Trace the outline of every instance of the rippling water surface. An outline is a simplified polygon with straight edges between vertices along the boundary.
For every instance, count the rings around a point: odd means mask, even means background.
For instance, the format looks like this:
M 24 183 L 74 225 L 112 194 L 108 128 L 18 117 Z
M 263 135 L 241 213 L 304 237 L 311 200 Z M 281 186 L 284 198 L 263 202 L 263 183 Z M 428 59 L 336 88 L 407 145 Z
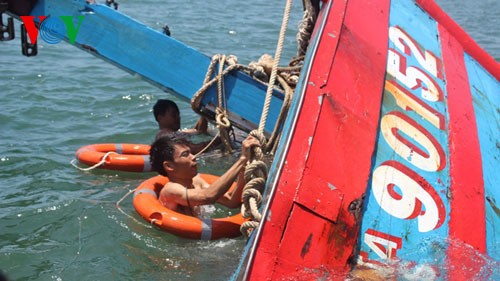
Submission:
M 82 172 L 69 165 L 79 147 L 93 143 L 150 143 L 157 129 L 150 109 L 157 99 L 169 97 L 177 100 L 183 113 L 182 126 L 191 127 L 197 120 L 188 103 L 177 99 L 139 79 L 67 44 L 48 45 L 39 40 L 39 56 L 28 58 L 21 55 L 19 39 L 0 43 L 0 236 L 0 268 L 8 273 L 12 280 L 223 280 L 230 277 L 239 260 L 245 241 L 241 239 L 210 241 L 194 241 L 181 239 L 149 227 L 135 213 L 130 195 L 121 202 L 121 210 L 115 204 L 151 174 L 135 174 L 104 171 Z M 221 53 L 237 55 L 242 63 L 247 63 L 265 53 L 274 54 L 284 6 L 283 1 L 236 1 L 232 0 L 198 1 L 121 0 L 119 10 L 158 30 L 167 23 L 174 37 L 208 55 Z M 487 50 L 496 58 L 500 58 L 499 24 L 500 1 L 492 0 L 468 1 L 439 0 L 440 4 Z M 282 61 L 290 59 L 295 53 L 295 35 L 297 23 L 301 17 L 301 2 L 295 1 Z M 231 164 L 232 159 L 206 159 L 201 172 L 219 174 Z

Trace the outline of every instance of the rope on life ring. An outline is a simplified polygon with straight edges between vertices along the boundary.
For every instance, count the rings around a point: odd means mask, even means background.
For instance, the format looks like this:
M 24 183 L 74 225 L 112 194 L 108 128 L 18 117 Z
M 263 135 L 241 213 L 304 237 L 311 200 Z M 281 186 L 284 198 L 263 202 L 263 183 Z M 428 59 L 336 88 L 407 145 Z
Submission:
M 99 144 L 93 144 L 81 147 L 75 153 L 76 160 L 71 160 L 71 164 L 75 167 L 83 171 L 87 171 L 99 168 L 104 169 L 125 171 L 134 172 L 151 172 L 152 170 L 149 160 L 149 154 L 150 146 L 145 144 L 136 144 L 120 143 L 116 144 L 110 143 L 103 143 Z M 79 162 L 91 166 L 87 168 L 82 168 L 75 165 L 77 159 Z
M 84 168 L 82 168 L 76 165 L 76 161 L 78 161 L 78 159 L 71 159 L 73 160 L 69 163 L 73 166 L 78 169 L 82 171 L 89 171 L 99 167 L 103 165 L 106 161 L 107 157 L 111 154 L 116 154 L 116 152 L 112 151 L 105 153 L 101 161 L 90 167 Z

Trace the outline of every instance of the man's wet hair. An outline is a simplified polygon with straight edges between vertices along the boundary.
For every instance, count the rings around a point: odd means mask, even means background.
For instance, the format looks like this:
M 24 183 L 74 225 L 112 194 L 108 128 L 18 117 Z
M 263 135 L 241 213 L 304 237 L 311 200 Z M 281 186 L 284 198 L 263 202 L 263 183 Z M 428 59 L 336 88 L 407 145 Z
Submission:
M 156 121 L 158 121 L 158 117 L 156 116 L 163 115 L 173 109 L 179 112 L 179 109 L 177 105 L 174 101 L 166 99 L 159 99 L 155 104 L 153 107 L 153 113 Z
M 174 145 L 178 144 L 179 145 L 186 145 L 189 143 L 183 138 L 167 136 L 162 136 L 153 142 L 150 149 L 150 161 L 152 169 L 160 174 L 164 176 L 168 176 L 163 166 L 163 161 L 173 161 L 173 156 L 175 149 Z

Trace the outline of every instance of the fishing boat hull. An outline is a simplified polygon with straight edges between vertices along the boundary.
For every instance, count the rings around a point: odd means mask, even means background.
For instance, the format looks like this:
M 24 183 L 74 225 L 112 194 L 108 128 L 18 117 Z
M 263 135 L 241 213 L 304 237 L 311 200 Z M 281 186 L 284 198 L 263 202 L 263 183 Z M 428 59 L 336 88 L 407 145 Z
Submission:
M 397 267 L 403 266 L 407 277 L 419 279 L 475 280 L 500 278 L 496 265 L 500 260 L 500 197 L 499 150 L 500 128 L 500 65 L 483 50 L 431 0 L 340 0 L 330 1 L 324 0 L 302 73 L 271 169 L 265 194 L 264 219 L 252 235 L 233 279 L 251 280 L 316 279 L 344 278 L 356 268 L 368 268 L 376 278 L 397 278 Z M 73 43 L 79 47 L 188 100 L 202 85 L 210 59 L 170 37 L 153 30 L 106 6 L 78 1 L 38 0 L 31 16 L 53 15 L 86 16 Z M 227 98 L 227 107 L 247 130 L 257 125 L 264 99 L 266 86 L 241 73 L 227 77 L 226 86 L 232 89 Z M 275 92 L 266 129 L 269 133 L 274 126 L 283 98 L 281 93 Z M 208 111 L 216 104 L 215 88 L 201 102 Z M 55 30 L 64 37 L 65 30 Z
M 355 1 L 342 0 L 323 2 L 321 15 L 316 26 L 314 44 L 308 51 L 307 66 L 302 74 L 301 86 L 296 93 L 277 153 L 279 158 L 273 164 L 268 182 L 267 201 L 260 227 L 253 235 L 234 279 L 253 280 L 287 280 L 307 276 L 307 279 L 345 277 L 355 267 L 374 269 L 372 278 L 397 278 L 398 267 L 404 267 L 405 276 L 430 279 L 473 280 L 498 277 L 494 264 L 500 260 L 500 221 L 498 209 L 500 175 L 494 172 L 499 168 L 500 66 L 485 52 L 432 1 L 391 1 L 387 0 Z

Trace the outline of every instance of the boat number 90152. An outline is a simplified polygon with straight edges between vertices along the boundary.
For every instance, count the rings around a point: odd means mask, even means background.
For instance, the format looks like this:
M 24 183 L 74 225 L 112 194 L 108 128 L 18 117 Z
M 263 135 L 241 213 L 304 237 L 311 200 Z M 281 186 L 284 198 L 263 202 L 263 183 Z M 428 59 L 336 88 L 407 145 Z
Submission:
M 432 53 L 421 48 L 414 39 L 398 26 L 392 26 L 389 30 L 389 39 L 396 46 L 388 50 L 386 92 L 393 96 L 397 106 L 392 110 L 383 114 L 380 127 L 382 135 L 389 147 L 405 161 L 400 162 L 393 159 L 388 159 L 373 170 L 372 181 L 372 191 L 375 199 L 382 209 L 392 216 L 402 219 L 417 219 L 418 232 L 428 232 L 438 228 L 443 224 L 446 216 L 446 210 L 442 200 L 434 188 L 418 171 L 435 172 L 443 170 L 447 164 L 446 155 L 441 144 L 420 122 L 427 122 L 439 130 L 445 130 L 445 116 L 427 103 L 436 103 L 443 102 L 443 91 L 435 79 L 442 79 L 442 61 Z M 374 230 L 370 228 L 365 234 L 364 241 L 376 254 L 385 259 L 396 255 L 396 250 L 402 247 L 400 238 Z M 405 112 L 412 111 L 422 117 L 417 120 L 411 118 Z M 410 67 L 408 60 L 413 57 L 419 65 Z

